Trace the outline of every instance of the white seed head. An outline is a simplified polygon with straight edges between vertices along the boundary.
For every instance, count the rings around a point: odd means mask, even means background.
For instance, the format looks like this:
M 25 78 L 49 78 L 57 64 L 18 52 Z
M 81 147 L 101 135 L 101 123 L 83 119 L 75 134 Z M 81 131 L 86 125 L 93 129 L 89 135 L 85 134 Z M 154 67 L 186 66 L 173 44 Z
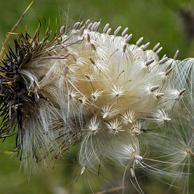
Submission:
M 124 29 L 120 37 L 121 25 L 110 35 L 111 29 L 107 23 L 102 33 L 98 32 L 101 22 L 90 23 L 87 19 L 85 23 L 75 22 L 72 32 L 68 33 L 63 25 L 60 30 L 60 34 L 48 42 L 48 31 L 40 43 L 38 29 L 34 38 L 28 42 L 22 34 L 15 43 L 17 52 L 15 53 L 10 49 L 6 57 L 0 63 L 0 95 L 2 120 L 0 130 L 0 138 L 4 139 L 8 135 L 16 135 L 17 149 L 23 154 L 20 159 L 34 157 L 37 161 L 45 159 L 50 153 L 54 159 L 66 152 L 69 152 L 74 145 L 78 145 L 78 161 L 81 166 L 81 175 L 86 169 L 93 168 L 108 158 L 118 164 L 129 170 L 134 178 L 137 166 L 153 172 L 166 175 L 168 173 L 156 168 L 164 165 L 169 174 L 176 178 L 175 169 L 189 169 L 193 161 L 194 139 L 193 121 L 194 107 L 193 91 L 194 59 L 190 58 L 182 61 L 177 61 L 178 50 L 172 59 L 164 55 L 160 60 L 158 54 L 162 48 L 158 42 L 151 50 L 147 49 L 150 42 L 140 46 L 143 36 L 134 44 L 128 44 L 133 34 L 127 35 L 128 28 Z M 145 153 L 154 153 L 158 159 L 152 159 L 152 154 L 145 159 Z M 153 161 L 153 167 L 149 166 Z M 39 155 L 42 159 L 37 159 Z M 150 164 L 145 163 L 150 160 Z
M 125 124 L 129 124 L 129 125 L 133 123 L 135 120 L 135 112 L 130 110 L 129 110 L 122 115 L 121 116 Z
M 121 85 L 121 87 L 116 87 L 114 84 L 112 90 L 111 94 L 112 98 L 118 98 L 124 95 L 124 91 Z
M 91 100 L 93 101 L 97 101 L 99 97 L 100 97 L 103 92 L 104 91 L 98 91 L 100 92 L 96 91 L 95 92 L 91 94 Z
M 100 121 L 98 121 L 96 116 L 94 116 L 90 121 L 90 123 L 88 127 L 88 129 L 90 132 L 97 133 L 97 132 L 99 129 L 99 127 Z
M 121 131 L 123 131 L 125 130 L 122 130 L 121 121 L 118 121 L 117 119 L 113 121 L 111 121 L 106 123 L 107 127 L 109 130 L 111 134 L 116 134 Z

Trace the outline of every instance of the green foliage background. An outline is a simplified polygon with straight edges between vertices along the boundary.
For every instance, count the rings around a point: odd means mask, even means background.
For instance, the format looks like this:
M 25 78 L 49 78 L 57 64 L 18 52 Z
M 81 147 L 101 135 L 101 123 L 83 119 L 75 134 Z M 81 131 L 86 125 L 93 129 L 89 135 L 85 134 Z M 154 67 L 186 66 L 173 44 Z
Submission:
M 178 0 L 112 0 L 43 0 L 35 0 L 33 4 L 18 27 L 24 32 L 26 24 L 28 29 L 29 34 L 33 36 L 38 24 L 37 18 L 43 19 L 44 18 L 49 21 L 54 34 L 57 20 L 57 26 L 66 25 L 73 26 L 74 22 L 89 19 L 92 21 L 101 21 L 101 30 L 106 23 L 110 23 L 113 31 L 120 25 L 124 28 L 129 26 L 129 31 L 133 34 L 132 43 L 135 43 L 140 37 L 144 37 L 143 43 L 151 42 L 149 48 L 152 48 L 159 41 L 164 48 L 159 56 L 166 54 L 172 58 L 177 49 L 180 49 L 179 60 L 188 57 L 194 57 L 194 39 L 189 36 L 183 18 L 180 14 L 181 10 L 194 10 L 194 4 L 192 0 L 188 1 Z M 88 182 L 90 182 L 95 193 L 121 185 L 123 169 L 116 168 L 115 166 L 110 164 L 108 168 L 104 168 L 100 175 L 106 179 L 104 180 L 91 172 L 85 173 L 76 183 L 76 179 L 70 188 L 71 181 L 75 178 L 78 167 L 74 163 L 76 150 L 72 150 L 70 154 L 65 156 L 57 161 L 54 170 L 52 168 L 53 164 L 50 165 L 48 169 L 44 166 L 40 166 L 36 173 L 32 173 L 31 176 L 24 175 L 24 169 L 20 167 L 20 162 L 18 158 L 6 152 L 12 145 L 12 140 L 8 140 L 4 144 L 0 145 L 0 192 L 6 194 L 24 194 L 29 193 L 54 194 L 77 193 L 92 193 Z M 2 43 L 6 37 L 6 33 L 10 31 L 32 0 L 0 0 L 0 42 Z M 153 179 L 144 179 L 139 182 L 143 182 L 145 193 L 152 193 L 161 194 L 165 192 L 169 194 L 176 194 L 181 193 L 179 189 L 172 189 L 168 191 L 169 186 L 164 184 L 161 188 L 161 183 Z M 131 194 L 137 193 L 131 186 Z M 190 194 L 194 193 L 191 183 Z M 191 178 L 192 184 L 194 182 Z M 113 185 L 108 184 L 107 181 Z M 119 191 L 114 193 L 121 193 Z

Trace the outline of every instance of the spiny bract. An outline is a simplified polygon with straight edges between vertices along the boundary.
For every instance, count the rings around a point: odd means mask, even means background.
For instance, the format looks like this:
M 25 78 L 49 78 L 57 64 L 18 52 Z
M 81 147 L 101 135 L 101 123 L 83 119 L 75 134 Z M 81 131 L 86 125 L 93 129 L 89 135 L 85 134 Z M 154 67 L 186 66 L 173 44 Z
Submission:
M 158 54 L 162 49 L 158 44 L 151 50 L 147 50 L 149 43 L 140 46 L 143 38 L 139 39 L 135 44 L 128 44 L 132 36 L 127 34 L 128 28 L 124 29 L 120 36 L 120 25 L 110 36 L 111 28 L 106 23 L 102 34 L 98 32 L 100 22 L 91 23 L 88 19 L 83 25 L 79 22 L 75 23 L 74 28 L 67 35 L 65 27 L 61 27 L 59 35 L 48 41 L 50 33 L 48 28 L 43 39 L 39 41 L 39 27 L 32 39 L 27 32 L 23 35 L 20 31 L 14 40 L 15 44 L 15 52 L 9 47 L 7 55 L 1 60 L 0 73 L 1 125 L 0 132 L 3 139 L 14 134 L 16 138 L 16 151 L 21 154 L 21 159 L 35 157 L 37 162 L 51 155 L 55 158 L 71 149 L 74 145 L 79 144 L 78 161 L 82 167 L 81 174 L 88 168 L 94 167 L 98 164 L 102 164 L 104 159 L 109 159 L 121 165 L 130 170 L 132 176 L 135 176 L 135 168 L 140 167 L 160 175 L 171 176 L 175 178 L 180 178 L 184 175 L 192 162 L 194 144 L 193 139 L 193 89 L 193 69 L 194 59 L 177 60 L 178 50 L 172 60 L 165 55 L 160 60 Z M 165 167 L 161 169 L 156 167 L 161 163 Z M 149 157 L 149 153 L 154 153 L 155 158 Z

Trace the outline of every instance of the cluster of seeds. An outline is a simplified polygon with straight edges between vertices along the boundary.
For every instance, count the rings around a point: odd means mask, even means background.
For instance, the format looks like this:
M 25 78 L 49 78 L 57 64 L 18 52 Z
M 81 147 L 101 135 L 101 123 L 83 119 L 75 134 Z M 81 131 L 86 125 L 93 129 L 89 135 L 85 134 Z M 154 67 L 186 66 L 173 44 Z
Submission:
M 139 166 L 156 173 L 166 172 L 155 168 L 146 163 L 150 159 L 145 155 L 149 152 L 164 156 L 166 161 L 170 155 L 169 166 L 180 166 L 189 157 L 194 155 L 192 151 L 194 144 L 187 139 L 193 137 L 192 122 L 192 83 L 191 77 L 192 73 L 193 59 L 188 59 L 181 61 L 176 60 L 178 53 L 171 59 L 164 55 L 160 60 L 158 54 L 162 48 L 157 43 L 152 50 L 148 50 L 149 42 L 141 45 L 143 36 L 134 44 L 128 44 L 133 35 L 128 33 L 128 27 L 121 31 L 120 25 L 111 36 L 111 29 L 107 23 L 102 33 L 98 32 L 100 22 L 91 23 L 88 19 L 84 24 L 77 22 L 71 32 L 66 34 L 65 26 L 61 27 L 59 35 L 48 41 L 49 29 L 45 33 L 43 40 L 39 42 L 39 27 L 33 38 L 26 34 L 19 33 L 15 40 L 16 52 L 9 48 L 9 54 L 1 61 L 0 72 L 1 85 L 0 92 L 2 121 L 0 130 L 1 138 L 5 138 L 16 133 L 16 148 L 26 157 L 36 156 L 36 162 L 45 158 L 50 154 L 56 158 L 65 152 L 70 150 L 74 145 L 79 144 L 78 162 L 82 167 L 81 174 L 88 168 L 94 167 L 102 163 L 104 159 L 109 159 L 125 167 L 130 169 L 131 175 L 135 176 L 135 168 Z M 172 176 L 178 177 L 175 173 L 168 168 Z M 165 161 L 151 160 L 157 163 Z M 179 155 L 180 160 L 173 160 Z M 191 124 L 186 123 L 185 119 L 190 122 Z M 187 145 L 180 148 L 183 143 Z

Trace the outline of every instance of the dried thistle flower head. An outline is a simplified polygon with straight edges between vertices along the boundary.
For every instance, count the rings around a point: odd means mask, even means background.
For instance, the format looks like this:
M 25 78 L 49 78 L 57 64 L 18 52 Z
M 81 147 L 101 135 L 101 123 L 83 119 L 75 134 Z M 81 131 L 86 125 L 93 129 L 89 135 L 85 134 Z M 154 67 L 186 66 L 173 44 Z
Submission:
M 21 154 L 19 159 L 35 157 L 37 163 L 51 154 L 55 158 L 70 150 L 74 145 L 79 144 L 78 162 L 82 167 L 81 174 L 87 169 L 102 163 L 104 159 L 110 159 L 130 170 L 132 177 L 135 177 L 135 167 L 144 168 L 153 172 L 166 175 L 168 170 L 173 177 L 178 177 L 172 166 L 188 165 L 184 162 L 187 157 L 193 157 L 193 144 L 189 138 L 193 137 L 193 131 L 189 125 L 180 129 L 179 125 L 186 125 L 182 115 L 186 110 L 185 119 L 192 119 L 192 111 L 189 107 L 193 103 L 191 76 L 187 74 L 193 71 L 193 60 L 189 59 L 182 61 L 176 60 L 177 52 L 172 60 L 165 56 L 160 60 L 158 54 L 162 48 L 157 44 L 152 50 L 147 50 L 149 43 L 141 45 L 142 37 L 134 44 L 128 44 L 132 36 L 127 34 L 128 28 L 121 31 L 120 25 L 111 36 L 109 24 L 105 25 L 102 33 L 98 32 L 100 22 L 91 23 L 88 19 L 84 24 L 79 22 L 75 23 L 73 29 L 66 35 L 66 28 L 62 25 L 59 35 L 55 35 L 53 39 L 48 41 L 50 34 L 49 27 L 46 31 L 43 39 L 39 41 L 39 27 L 32 39 L 26 31 L 23 35 L 20 31 L 14 39 L 15 47 L 15 52 L 9 47 L 6 56 L 1 60 L 0 73 L 1 86 L 0 90 L 1 124 L 0 133 L 3 140 L 10 136 L 15 135 L 16 141 L 16 151 Z M 171 158 L 168 163 L 170 168 L 160 169 L 150 166 L 149 161 L 165 163 L 165 161 L 158 159 L 149 159 L 148 152 L 158 154 L 163 154 L 166 159 Z M 175 146 L 183 145 L 182 159 L 176 160 L 181 149 Z M 182 112 L 175 114 L 180 108 Z M 181 140 L 181 133 L 185 135 Z M 189 127 L 189 136 L 186 134 Z M 144 149 L 145 145 L 148 151 Z

